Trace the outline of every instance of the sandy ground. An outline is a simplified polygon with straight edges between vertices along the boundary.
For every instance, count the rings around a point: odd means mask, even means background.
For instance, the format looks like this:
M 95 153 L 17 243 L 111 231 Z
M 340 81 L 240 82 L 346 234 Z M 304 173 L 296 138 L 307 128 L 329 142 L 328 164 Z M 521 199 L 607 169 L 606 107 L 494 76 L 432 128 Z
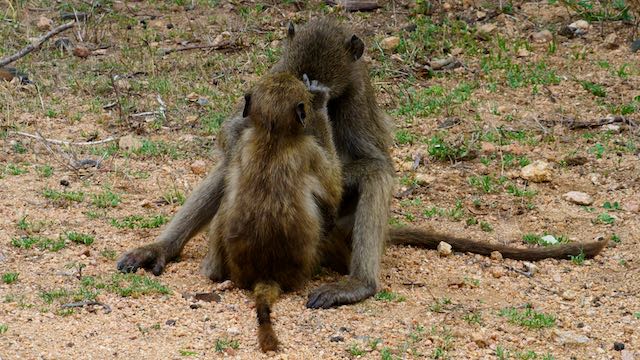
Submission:
M 458 359 L 630 359 L 640 359 L 640 214 L 639 210 L 640 170 L 638 123 L 640 77 L 639 56 L 627 48 L 632 26 L 619 20 L 593 25 L 584 36 L 569 39 L 555 32 L 579 18 L 561 6 L 542 3 L 517 3 L 512 13 L 473 22 L 470 27 L 495 24 L 488 41 L 467 40 L 486 50 L 465 47 L 458 57 L 466 67 L 425 77 L 421 69 L 428 59 L 444 57 L 441 50 L 419 50 L 416 57 L 380 52 L 382 40 L 390 36 L 410 37 L 402 28 L 416 21 L 414 4 L 389 3 L 375 12 L 346 14 L 316 2 L 267 5 L 266 10 L 251 2 L 197 3 L 197 11 L 189 10 L 177 2 L 157 4 L 115 2 L 109 16 L 119 15 L 126 20 L 102 20 L 99 9 L 82 31 L 92 51 L 107 43 L 106 54 L 96 53 L 85 59 L 46 49 L 19 62 L 42 88 L 0 81 L 1 156 L 0 160 L 0 359 L 176 359 L 180 358 L 385 359 L 441 358 Z M 188 194 L 215 162 L 211 150 L 216 136 L 203 125 L 207 114 L 228 111 L 247 85 L 274 61 L 271 55 L 290 17 L 300 22 L 324 12 L 336 12 L 352 23 L 367 42 L 367 55 L 381 103 L 392 116 L 397 129 L 412 135 L 410 142 L 398 135 L 392 153 L 396 164 L 399 195 L 393 200 L 391 226 L 406 225 L 429 227 L 442 232 L 524 247 L 523 234 L 549 234 L 572 241 L 590 241 L 601 236 L 611 240 L 600 256 L 589 260 L 548 260 L 536 262 L 534 275 L 526 277 L 524 262 L 458 253 L 442 258 L 436 251 L 390 246 L 383 259 L 380 294 L 361 303 L 328 310 L 305 309 L 306 295 L 315 287 L 339 276 L 324 272 L 298 292 L 283 296 L 274 309 L 275 329 L 284 347 L 276 354 L 260 354 L 256 343 L 254 306 L 247 292 L 212 283 L 197 272 L 205 248 L 204 233 L 189 241 L 179 262 L 170 264 L 160 278 L 140 270 L 134 277 L 118 278 L 114 259 L 128 249 L 152 241 L 179 207 L 181 196 Z M 547 63 L 558 74 L 558 83 L 509 87 L 507 70 L 483 74 L 481 58 L 502 45 L 507 44 L 507 54 L 519 64 Z M 446 105 L 439 112 L 406 114 L 399 110 L 413 92 L 440 84 L 445 90 L 471 81 L 479 84 L 468 99 Z M 109 144 L 93 149 L 79 146 L 46 148 L 42 142 L 8 133 L 14 130 L 74 141 L 132 134 L 168 148 L 130 153 Z M 14 9 L 19 27 L 10 21 L 0 23 L 5 35 L 17 31 L 0 54 L 6 56 L 25 44 L 17 39 L 36 35 L 39 15 L 54 19 L 60 8 L 45 2 Z M 177 39 L 211 41 L 225 30 L 242 39 L 244 49 L 181 53 L 160 60 L 148 47 L 179 46 Z M 101 108 L 117 99 L 108 74 L 143 72 L 119 84 L 127 115 L 159 107 L 155 97 L 159 91 L 168 105 L 168 121 L 157 125 L 155 120 L 122 122 L 117 107 Z M 436 135 L 455 145 L 469 140 L 478 155 L 469 159 L 442 162 L 429 155 L 429 139 Z M 548 162 L 553 180 L 542 184 L 519 179 L 520 166 L 504 163 L 510 155 Z M 614 104 L 636 106 L 626 116 L 635 123 L 575 130 L 559 120 L 595 121 L 615 111 Z M 434 8 L 433 20 L 478 17 L 494 8 L 492 4 L 474 7 L 453 2 Z M 507 182 L 487 194 L 469 178 L 505 176 L 505 180 L 536 195 L 516 197 L 506 191 Z M 526 326 L 503 313 L 511 307 L 522 313 L 530 308 L 544 319 L 556 319 L 547 327 Z M 65 156 L 104 160 L 99 168 L 70 171 Z M 567 191 L 581 191 L 593 196 L 593 205 L 580 207 L 561 198 Z M 473 139 L 473 133 L 487 134 L 499 128 L 525 131 L 523 137 Z M 556 49 L 529 37 L 543 28 L 553 29 Z M 595 96 L 580 80 L 598 84 L 606 90 L 606 97 Z M 88 245 L 74 242 L 67 232 L 83 234 L 94 240 Z M 215 292 L 214 301 L 196 301 L 188 295 Z M 62 305 L 93 299 L 101 304 L 67 308 Z M 459 119 L 457 125 L 441 131 L 436 127 L 446 119 Z M 618 48 L 610 49 L 604 38 L 616 33 Z M 191 93 L 209 100 L 208 106 L 197 107 Z M 462 43 L 459 33 L 451 33 L 454 48 Z M 527 55 L 511 47 L 520 41 Z M 153 280 L 125 292 L 132 283 Z M 576 166 L 570 159 L 582 156 L 585 160 Z M 426 160 L 412 168 L 416 155 Z M 450 214 L 458 202 L 459 218 Z

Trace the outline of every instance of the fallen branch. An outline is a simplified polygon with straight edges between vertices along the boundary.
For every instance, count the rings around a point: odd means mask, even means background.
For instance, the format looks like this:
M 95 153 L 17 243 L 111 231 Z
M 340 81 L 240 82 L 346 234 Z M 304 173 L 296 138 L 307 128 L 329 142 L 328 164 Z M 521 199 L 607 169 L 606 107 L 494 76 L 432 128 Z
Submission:
M 97 301 L 93 301 L 89 300 L 88 301 L 84 301 L 69 303 L 61 305 L 61 308 L 65 309 L 66 308 L 72 308 L 88 306 L 101 306 L 104 310 L 104 314 L 108 314 L 113 311 L 112 310 L 109 305 Z
M 572 130 L 581 129 L 587 129 L 594 128 L 616 123 L 620 123 L 628 125 L 634 127 L 638 127 L 638 124 L 634 121 L 626 117 L 617 115 L 615 116 L 607 116 L 607 117 L 591 121 L 578 121 L 574 119 L 570 118 L 564 118 L 560 120 L 542 120 L 541 123 L 552 126 L 558 124 L 564 125 L 565 126 Z
M 162 56 L 175 52 L 203 49 L 219 50 L 224 49 L 234 48 L 239 45 L 235 42 L 225 42 L 218 44 L 196 45 L 189 45 L 181 47 L 175 48 L 166 48 L 160 49 L 159 53 Z
M 53 139 L 49 139 L 45 138 L 40 135 L 35 135 L 23 132 L 15 131 L 9 131 L 9 134 L 13 134 L 31 138 L 35 139 L 42 140 L 49 143 L 58 145 L 77 146 L 87 146 L 98 145 L 110 142 L 117 140 L 117 137 L 109 137 L 109 138 L 97 141 L 79 142 L 73 142 Z
M 46 41 L 53 36 L 71 28 L 74 27 L 75 23 L 74 21 L 64 24 L 53 29 L 44 35 L 22 49 L 16 53 L 7 57 L 0 59 L 0 67 L 4 66 L 13 62 L 25 56 L 31 52 L 39 48 Z

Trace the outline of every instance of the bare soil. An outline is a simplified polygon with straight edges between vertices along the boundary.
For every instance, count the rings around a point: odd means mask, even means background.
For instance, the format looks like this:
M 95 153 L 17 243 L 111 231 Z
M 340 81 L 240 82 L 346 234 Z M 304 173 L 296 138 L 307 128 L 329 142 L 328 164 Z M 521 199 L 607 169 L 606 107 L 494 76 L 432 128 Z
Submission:
M 386 2 L 376 11 L 348 13 L 319 2 L 177 1 L 105 3 L 93 8 L 86 2 L 21 1 L 0 4 L 0 58 L 12 54 L 47 29 L 39 17 L 61 24 L 60 13 L 76 10 L 91 14 L 88 21 L 52 39 L 40 50 L 12 64 L 28 74 L 35 84 L 0 81 L 0 359 L 97 359 L 234 358 L 331 359 L 354 358 L 547 359 L 640 359 L 640 221 L 639 54 L 629 50 L 634 25 L 628 20 L 593 21 L 583 35 L 570 38 L 557 33 L 581 17 L 561 5 L 544 2 L 514 2 L 503 15 L 496 13 L 497 3 L 437 2 L 428 16 L 422 2 Z M 603 236 L 610 244 L 596 259 L 545 260 L 535 263 L 532 276 L 525 275 L 532 265 L 462 253 L 441 257 L 437 251 L 390 246 L 383 259 L 380 294 L 361 303 L 328 310 L 305 309 L 306 294 L 320 284 L 338 279 L 338 275 L 324 271 L 299 292 L 284 295 L 274 308 L 275 327 L 284 347 L 276 354 L 261 354 L 256 343 L 256 319 L 249 293 L 211 282 L 197 272 L 205 250 L 205 234 L 197 235 L 159 278 L 141 270 L 133 277 L 118 276 L 114 261 L 122 252 L 153 240 L 184 199 L 216 161 L 213 151 L 219 121 L 238 103 L 244 90 L 276 61 L 288 20 L 304 23 L 307 19 L 325 15 L 339 16 L 351 24 L 367 43 L 366 58 L 381 103 L 394 120 L 396 144 L 392 150 L 397 169 L 398 193 L 393 202 L 390 226 L 420 226 L 465 237 L 526 247 L 523 239 L 550 234 L 564 241 L 590 241 Z M 15 134 L 15 130 L 66 141 L 96 141 L 133 134 L 143 145 L 113 141 L 95 146 L 60 146 Z M 534 183 L 520 178 L 521 167 L 538 159 L 551 165 L 551 182 Z M 428 72 L 424 65 L 453 53 L 464 66 L 451 70 Z M 91 53 L 84 59 L 53 46 L 61 36 Z M 188 50 L 159 56 L 159 48 L 226 43 L 221 49 Z M 581 191 L 593 196 L 593 205 L 579 206 L 561 198 L 567 191 Z M 614 114 L 625 117 L 622 123 L 575 129 L 571 124 L 593 122 Z M 84 159 L 100 161 L 100 166 L 72 170 L 68 163 Z M 539 315 L 522 321 L 505 313 L 512 309 Z M 554 39 L 538 42 L 531 35 L 548 28 Z M 196 301 L 189 295 L 214 291 L 213 301 Z M 386 38 L 396 36 L 402 40 L 396 48 L 385 50 Z M 101 304 L 66 308 L 62 305 L 91 300 Z M 134 116 L 152 110 L 156 115 Z

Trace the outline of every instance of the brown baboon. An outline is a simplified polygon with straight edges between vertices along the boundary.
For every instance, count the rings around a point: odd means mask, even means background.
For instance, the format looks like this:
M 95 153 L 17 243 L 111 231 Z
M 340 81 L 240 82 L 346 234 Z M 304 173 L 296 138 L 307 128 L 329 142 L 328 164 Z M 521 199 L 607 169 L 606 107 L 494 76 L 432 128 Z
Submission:
M 271 308 L 281 292 L 299 288 L 307 280 L 318 263 L 321 238 L 326 232 L 325 228 L 333 226 L 342 193 L 341 165 L 336 154 L 326 109 L 329 90 L 318 84 L 306 84 L 287 73 L 265 75 L 245 96 L 244 117 L 248 118 L 249 126 L 238 139 L 235 152 L 229 160 L 224 181 L 225 190 L 218 214 L 212 221 L 209 233 L 209 251 L 203 262 L 203 273 L 214 279 L 225 278 L 227 274 L 239 287 L 254 290 L 259 327 L 258 334 L 260 347 L 264 351 L 277 350 L 278 341 L 272 328 L 270 316 Z M 307 125 L 315 131 L 306 131 Z
M 298 31 L 290 24 L 282 57 L 272 69 L 272 73 L 287 72 L 299 78 L 305 73 L 331 88 L 328 108 L 336 149 L 342 165 L 343 179 L 343 196 L 335 226 L 329 234 L 326 246 L 322 252 L 322 263 L 350 275 L 339 282 L 324 285 L 311 292 L 307 306 L 313 308 L 323 308 L 360 301 L 374 294 L 377 289 L 382 252 L 387 239 L 393 244 L 413 244 L 426 247 L 435 247 L 439 241 L 449 242 L 455 250 L 486 254 L 494 250 L 501 251 L 505 257 L 533 260 L 549 257 L 563 258 L 583 252 L 588 257 L 597 255 L 607 242 L 562 245 L 538 249 L 519 249 L 436 234 L 426 230 L 414 229 L 389 230 L 387 221 L 394 179 L 394 172 L 389 152 L 391 141 L 388 118 L 378 106 L 365 64 L 361 59 L 364 49 L 364 42 L 346 27 L 329 18 L 313 19 Z M 134 271 L 139 267 L 149 268 L 156 274 L 160 274 L 167 263 L 177 257 L 188 240 L 208 223 L 216 214 L 225 189 L 223 180 L 227 171 L 228 158 L 235 152 L 235 143 L 248 124 L 239 112 L 226 122 L 222 129 L 220 142 L 225 157 L 193 193 L 155 242 L 127 252 L 119 261 L 118 268 L 123 271 Z

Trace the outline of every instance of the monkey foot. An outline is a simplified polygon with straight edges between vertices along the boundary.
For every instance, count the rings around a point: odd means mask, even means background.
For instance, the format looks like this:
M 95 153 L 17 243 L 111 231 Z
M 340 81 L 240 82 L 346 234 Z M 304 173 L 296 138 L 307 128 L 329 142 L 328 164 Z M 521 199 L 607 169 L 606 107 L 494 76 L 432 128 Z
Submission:
M 359 280 L 353 278 L 349 278 L 338 282 L 322 285 L 310 293 L 306 306 L 315 309 L 320 308 L 325 309 L 341 305 L 356 303 L 361 301 L 375 294 L 376 289 L 375 285 L 369 285 Z
M 139 268 L 151 270 L 153 274 L 157 276 L 162 273 L 166 264 L 166 257 L 165 252 L 159 244 L 153 243 L 129 251 L 122 255 L 117 264 L 117 269 L 122 272 L 126 273 L 135 272 Z

